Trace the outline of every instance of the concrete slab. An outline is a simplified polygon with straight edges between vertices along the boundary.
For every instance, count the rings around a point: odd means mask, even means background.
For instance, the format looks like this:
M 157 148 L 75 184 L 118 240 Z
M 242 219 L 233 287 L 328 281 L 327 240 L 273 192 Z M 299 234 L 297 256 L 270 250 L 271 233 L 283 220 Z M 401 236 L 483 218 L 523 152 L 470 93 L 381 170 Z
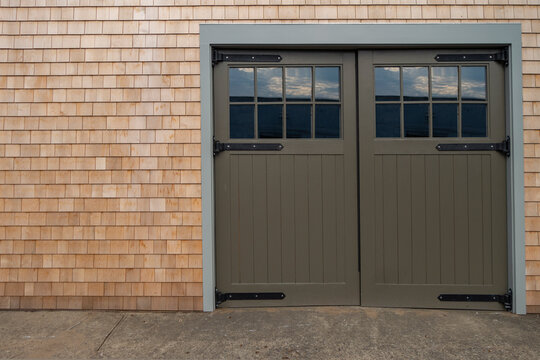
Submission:
M 147 313 L 80 311 L 0 312 L 0 358 L 175 358 L 198 359 L 305 359 L 328 359 L 421 358 L 438 359 L 495 358 L 531 359 L 540 357 L 540 315 L 520 316 L 502 312 L 451 311 L 437 310 L 389 309 L 355 307 L 312 307 L 300 308 L 221 309 L 211 313 Z

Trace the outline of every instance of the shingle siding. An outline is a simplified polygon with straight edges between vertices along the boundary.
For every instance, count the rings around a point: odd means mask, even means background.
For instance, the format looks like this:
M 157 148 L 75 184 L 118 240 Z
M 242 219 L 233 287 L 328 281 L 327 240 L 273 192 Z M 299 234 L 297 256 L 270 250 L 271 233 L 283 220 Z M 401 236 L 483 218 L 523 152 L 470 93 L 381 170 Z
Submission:
M 521 22 L 523 31 L 523 75 L 525 162 L 527 303 L 529 312 L 540 312 L 540 215 L 540 7 L 537 0 L 446 0 L 430 1 L 362 0 L 283 0 L 108 0 L 99 2 L 79 0 L 0 0 L 0 308 L 23 309 L 89 309 L 202 310 L 202 296 L 199 50 L 198 31 L 199 23 L 248 23 L 477 22 Z

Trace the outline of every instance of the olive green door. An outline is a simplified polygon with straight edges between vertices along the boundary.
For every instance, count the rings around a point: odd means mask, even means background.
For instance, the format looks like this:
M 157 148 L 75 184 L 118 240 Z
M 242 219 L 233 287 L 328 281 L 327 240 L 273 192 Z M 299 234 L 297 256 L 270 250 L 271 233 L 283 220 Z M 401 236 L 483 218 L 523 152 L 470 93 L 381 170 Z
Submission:
M 504 294 L 507 290 L 506 164 L 506 155 L 496 151 L 438 151 L 437 144 L 501 143 L 506 137 L 505 126 L 504 65 L 496 62 L 436 62 L 434 58 L 437 53 L 456 53 L 460 51 L 446 49 L 438 51 L 416 50 L 360 51 L 358 55 L 359 97 L 359 168 L 361 252 L 361 303 L 367 306 L 502 309 L 502 304 L 487 302 L 440 302 L 438 294 Z M 464 50 L 465 55 L 476 51 Z
M 235 53 L 280 54 L 280 62 L 220 62 L 214 66 L 214 116 L 215 140 L 225 144 L 249 144 L 247 150 L 222 151 L 215 155 L 215 232 L 217 289 L 223 293 L 253 293 L 284 292 L 284 300 L 225 301 L 221 306 L 243 306 L 340 305 L 359 304 L 357 205 L 357 178 L 355 52 L 328 52 L 254 51 L 250 50 Z M 249 147 L 262 144 L 281 144 L 282 148 L 249 151 Z

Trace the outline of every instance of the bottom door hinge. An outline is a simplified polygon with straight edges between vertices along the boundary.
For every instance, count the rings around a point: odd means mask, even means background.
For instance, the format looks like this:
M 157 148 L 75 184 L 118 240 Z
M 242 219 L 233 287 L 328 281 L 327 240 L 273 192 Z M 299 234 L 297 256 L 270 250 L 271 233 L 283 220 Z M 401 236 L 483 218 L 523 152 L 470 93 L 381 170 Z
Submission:
M 216 306 L 217 306 L 226 301 L 231 300 L 282 300 L 286 297 L 284 293 L 280 292 L 271 292 L 249 293 L 223 293 L 216 289 L 215 298 L 215 302 Z
M 507 293 L 500 295 L 494 295 L 472 294 L 440 294 L 437 299 L 441 301 L 464 302 L 498 302 L 502 304 L 507 311 L 511 311 L 513 307 L 512 289 L 508 289 Z

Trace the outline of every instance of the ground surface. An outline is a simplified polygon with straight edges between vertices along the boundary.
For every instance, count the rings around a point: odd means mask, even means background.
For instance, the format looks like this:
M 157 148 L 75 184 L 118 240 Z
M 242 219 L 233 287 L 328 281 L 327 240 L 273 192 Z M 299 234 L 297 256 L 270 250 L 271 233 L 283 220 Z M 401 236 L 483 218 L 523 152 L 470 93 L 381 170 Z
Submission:
M 0 358 L 116 358 L 257 359 L 261 358 L 282 359 L 480 359 L 487 358 L 540 359 L 540 315 L 520 316 L 499 312 L 386 309 L 353 307 L 313 307 L 309 308 L 239 309 L 221 309 L 212 313 L 147 313 L 70 311 L 0 312 Z

